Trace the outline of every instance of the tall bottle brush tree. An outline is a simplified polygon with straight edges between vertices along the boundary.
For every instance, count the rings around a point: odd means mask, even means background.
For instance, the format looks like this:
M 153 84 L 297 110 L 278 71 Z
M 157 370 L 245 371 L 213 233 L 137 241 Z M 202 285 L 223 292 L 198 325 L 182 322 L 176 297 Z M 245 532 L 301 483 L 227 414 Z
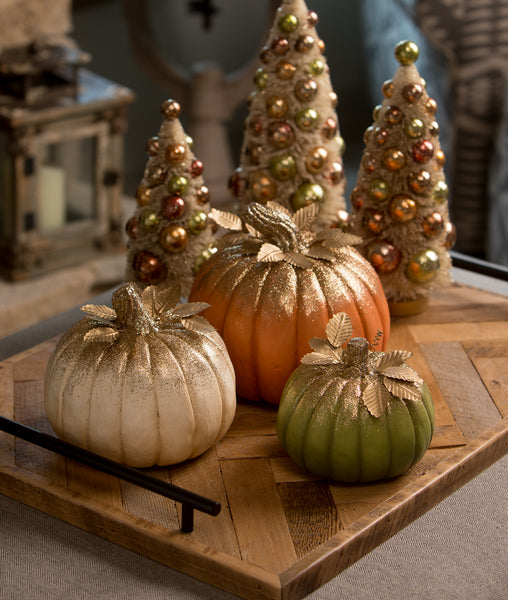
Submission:
M 443 169 L 445 160 L 439 141 L 439 126 L 436 120 L 437 104 L 430 97 L 415 65 L 419 51 L 414 42 L 402 41 L 395 47 L 395 57 L 400 64 L 393 78 L 382 85 L 383 102 L 373 110 L 374 123 L 365 132 L 365 146 L 355 188 L 351 195 L 351 230 L 364 239 L 361 250 L 378 272 L 393 315 L 424 310 L 431 288 L 449 283 L 451 267 L 449 251 L 455 241 L 455 230 L 449 219 L 448 208 L 448 190 Z
M 127 263 L 127 279 L 143 285 L 163 284 L 173 280 L 179 281 L 183 296 L 187 296 L 196 271 L 206 257 L 213 239 L 209 214 L 209 192 L 202 177 L 203 163 L 194 156 L 191 148 L 192 142 L 183 129 L 179 119 L 181 108 L 175 100 L 167 100 L 161 106 L 163 119 L 158 136 L 149 139 L 146 147 L 149 157 L 141 183 L 136 192 L 137 209 L 126 225 L 128 240 Z
M 340 135 L 336 110 L 337 96 L 332 88 L 322 40 L 318 36 L 316 29 L 318 18 L 315 12 L 308 10 L 304 0 L 284 0 L 277 11 L 267 42 L 260 52 L 260 66 L 255 75 L 253 91 L 250 96 L 239 167 L 231 176 L 230 187 L 233 195 L 237 197 L 240 209 L 244 209 L 253 201 L 264 204 L 272 199 L 293 212 L 316 201 L 322 207 L 316 226 L 344 225 L 348 218 L 345 209 L 345 179 L 342 159 L 343 141 Z

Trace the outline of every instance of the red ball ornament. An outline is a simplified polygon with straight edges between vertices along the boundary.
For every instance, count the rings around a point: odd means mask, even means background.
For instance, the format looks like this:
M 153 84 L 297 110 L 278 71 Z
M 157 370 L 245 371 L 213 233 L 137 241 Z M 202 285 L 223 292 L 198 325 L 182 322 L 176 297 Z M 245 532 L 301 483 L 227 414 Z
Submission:
M 164 265 L 158 257 L 151 253 L 146 251 L 140 251 L 135 256 L 133 260 L 133 268 L 137 280 L 144 284 L 154 285 L 162 281 L 166 276 L 166 269 Z
M 413 104 L 419 100 L 420 100 L 423 94 L 424 90 L 422 86 L 416 83 L 412 83 L 403 87 L 402 91 L 402 95 L 409 104 Z
M 394 106 L 389 106 L 386 111 L 383 118 L 387 125 L 395 125 L 401 122 L 403 116 L 402 112 L 398 107 Z
M 360 210 L 364 204 L 366 199 L 366 195 L 364 191 L 359 188 L 354 188 L 351 193 L 351 201 L 352 207 L 356 210 Z
M 344 168 L 342 163 L 334 161 L 327 175 L 332 184 L 332 185 L 336 185 L 340 183 L 344 178 Z
M 202 161 L 196 159 L 191 162 L 190 168 L 189 166 L 189 171 L 192 177 L 196 177 L 202 174 L 203 172 L 204 167 Z
M 446 234 L 445 239 L 443 245 L 445 249 L 450 250 L 454 245 L 456 241 L 457 235 L 455 226 L 450 222 L 448 221 L 445 226 L 445 230 Z
M 415 194 L 422 195 L 426 193 L 430 189 L 431 183 L 431 176 L 429 172 L 425 170 L 421 170 L 411 173 L 408 177 L 408 184 L 410 188 Z
M 268 46 L 264 46 L 261 50 L 259 54 L 259 57 L 262 63 L 267 64 L 270 62 L 270 49 Z
M 434 153 L 434 147 L 432 143 L 428 140 L 422 140 L 415 143 L 412 148 L 412 154 L 413 158 L 416 162 L 421 163 L 426 162 L 432 158 Z
M 274 53 L 278 55 L 284 55 L 289 49 L 289 39 L 282 37 L 278 37 L 273 40 L 271 44 L 271 48 Z
M 129 238 L 133 240 L 137 238 L 139 228 L 138 225 L 138 221 L 136 217 L 137 216 L 133 216 L 128 219 L 128 220 L 125 227 L 126 233 Z
M 438 236 L 443 231 L 444 227 L 444 220 L 442 214 L 436 211 L 428 215 L 424 218 L 422 222 L 422 227 L 424 235 L 428 238 L 432 238 Z
M 233 196 L 238 197 L 245 192 L 246 187 L 245 178 L 243 175 L 243 169 L 239 167 L 232 174 L 229 179 L 228 186 L 230 191 Z
M 377 272 L 383 274 L 387 274 L 392 272 L 399 266 L 401 258 L 400 251 L 388 241 L 373 242 L 368 248 L 367 257 Z
M 162 202 L 162 214 L 166 219 L 171 220 L 181 217 L 184 212 L 186 207 L 185 202 L 180 196 L 170 196 L 165 198 Z
M 268 138 L 270 142 L 278 148 L 285 148 L 291 145 L 294 141 L 295 137 L 293 129 L 289 123 L 282 121 L 276 121 L 278 122 L 271 123 L 268 130 Z M 259 160 L 255 163 L 253 159 L 254 164 L 258 164 Z
M 314 27 L 317 26 L 318 22 L 318 16 L 316 12 L 311 10 L 309 10 L 307 16 L 307 22 L 310 27 Z
M 248 128 L 250 132 L 253 136 L 260 136 L 263 131 L 263 120 L 260 114 L 252 115 L 248 122 Z
M 363 218 L 363 224 L 366 229 L 372 234 L 377 235 L 382 232 L 384 224 L 384 216 L 381 212 L 374 209 L 369 209 L 365 214 Z
M 160 146 L 159 141 L 159 137 L 157 136 L 152 136 L 154 137 L 149 138 L 146 144 L 146 151 L 149 156 L 153 156 L 157 155 Z

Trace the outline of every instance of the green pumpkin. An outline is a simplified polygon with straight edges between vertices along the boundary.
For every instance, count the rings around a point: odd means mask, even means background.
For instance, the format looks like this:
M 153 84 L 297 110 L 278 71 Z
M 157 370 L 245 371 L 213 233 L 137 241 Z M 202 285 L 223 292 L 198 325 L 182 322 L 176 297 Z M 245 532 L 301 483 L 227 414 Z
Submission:
M 426 384 L 404 361 L 412 355 L 408 352 L 396 351 L 388 353 L 371 351 L 365 338 L 350 338 L 352 329 L 349 317 L 342 312 L 332 317 L 327 327 L 327 339 L 311 338 L 310 344 L 314 351 L 304 356 L 301 365 L 295 369 L 289 378 L 283 391 L 277 415 L 277 433 L 280 443 L 296 463 L 316 475 L 342 482 L 370 482 L 400 476 L 421 459 L 430 444 L 434 427 L 434 410 L 430 392 Z

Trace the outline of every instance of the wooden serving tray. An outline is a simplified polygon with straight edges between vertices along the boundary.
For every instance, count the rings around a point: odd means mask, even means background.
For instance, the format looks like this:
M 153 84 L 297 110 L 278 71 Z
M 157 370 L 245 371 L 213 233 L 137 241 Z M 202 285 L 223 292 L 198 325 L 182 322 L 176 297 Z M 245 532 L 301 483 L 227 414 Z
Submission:
M 275 434 L 276 407 L 240 401 L 234 423 L 225 438 L 215 447 L 197 459 L 169 469 L 149 469 L 151 474 L 223 503 L 217 518 L 196 512 L 193 533 L 180 532 L 181 508 L 172 501 L 0 432 L 0 492 L 44 512 L 246 599 L 302 599 L 373 549 L 508 452 L 508 298 L 457 285 L 433 295 L 429 309 L 419 316 L 393 320 L 389 349 L 408 349 L 414 353 L 409 362 L 429 384 L 435 404 L 436 426 L 433 442 L 422 460 L 405 475 L 390 481 L 365 485 L 342 485 L 320 480 L 298 468 L 281 449 Z M 46 433 L 51 433 L 43 408 L 43 378 L 46 362 L 57 340 L 51 340 L 0 363 L 0 414 Z

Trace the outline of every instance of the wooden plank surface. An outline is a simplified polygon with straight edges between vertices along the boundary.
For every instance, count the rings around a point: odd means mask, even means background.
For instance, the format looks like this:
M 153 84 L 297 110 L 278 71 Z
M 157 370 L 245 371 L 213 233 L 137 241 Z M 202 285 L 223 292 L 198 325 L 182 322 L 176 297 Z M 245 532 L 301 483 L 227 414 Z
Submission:
M 247 599 L 303 598 L 454 491 L 508 451 L 508 343 L 508 299 L 474 289 L 453 286 L 434 295 L 429 310 L 418 316 L 393 320 L 389 348 L 410 350 L 414 355 L 408 362 L 425 379 L 433 395 L 437 423 L 431 446 L 421 461 L 405 474 L 393 480 L 366 485 L 344 485 L 322 480 L 295 465 L 280 447 L 275 432 L 276 406 L 239 401 L 236 418 L 224 439 L 199 458 L 174 467 L 147 469 L 150 474 L 221 502 L 222 510 L 216 518 L 196 512 L 194 532 L 187 534 L 180 533 L 181 509 L 176 503 L 0 432 L 0 492 L 148 557 Z M 51 340 L 0 363 L 0 414 L 51 434 L 44 412 L 42 383 L 46 362 L 57 340 Z

